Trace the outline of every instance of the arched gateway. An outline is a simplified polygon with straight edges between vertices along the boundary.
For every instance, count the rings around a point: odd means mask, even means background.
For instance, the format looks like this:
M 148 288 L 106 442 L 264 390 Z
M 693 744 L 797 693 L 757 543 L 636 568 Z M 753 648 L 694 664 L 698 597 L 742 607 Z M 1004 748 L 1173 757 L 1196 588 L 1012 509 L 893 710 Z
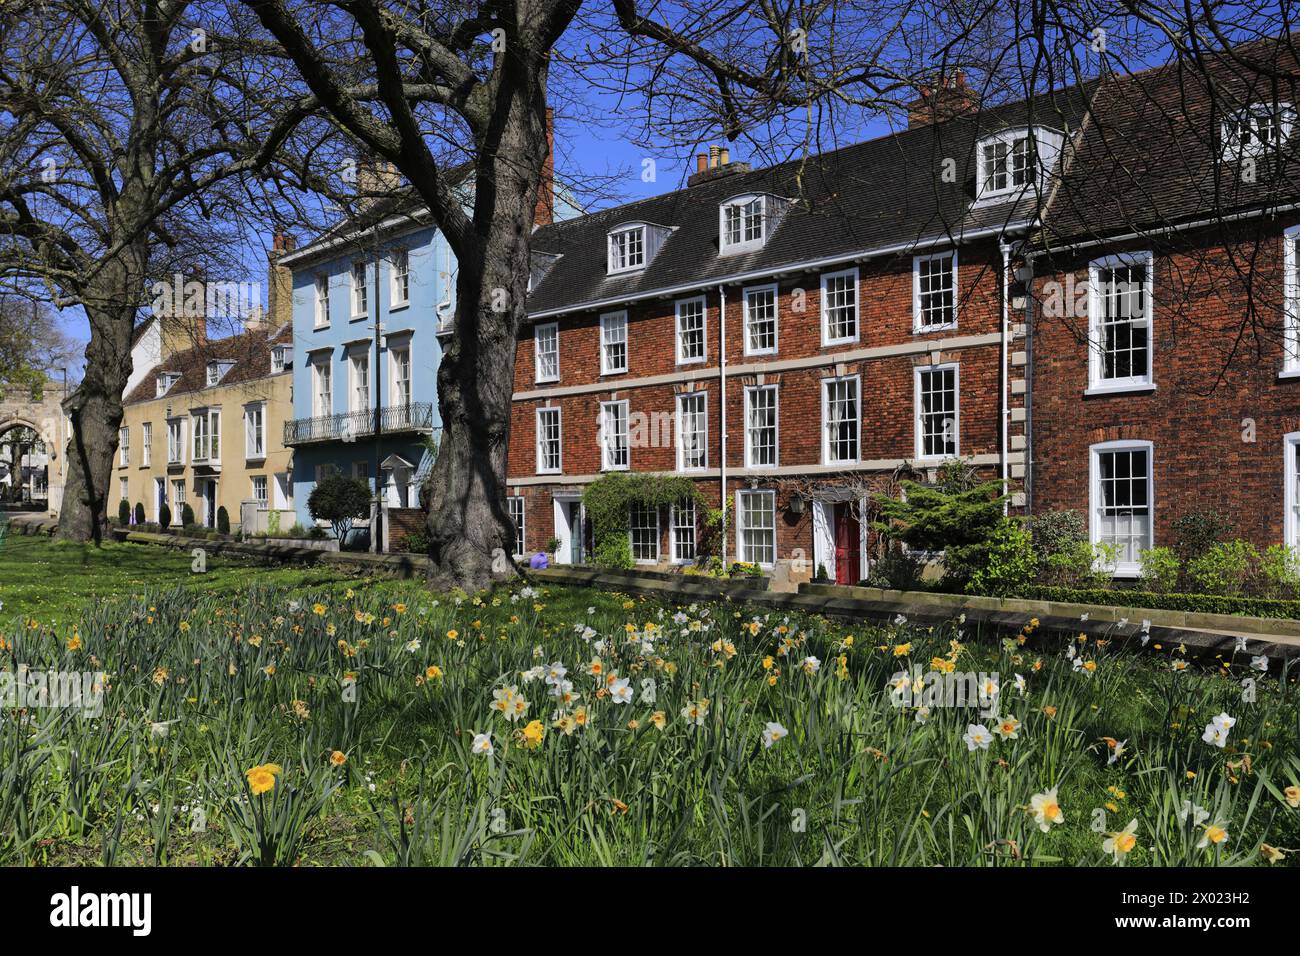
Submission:
M 62 406 L 66 395 L 64 384 L 48 379 L 43 388 L 35 392 L 27 386 L 0 386 L 0 506 L 42 509 L 56 517 L 61 506 L 66 474 L 65 452 L 71 433 L 70 421 Z

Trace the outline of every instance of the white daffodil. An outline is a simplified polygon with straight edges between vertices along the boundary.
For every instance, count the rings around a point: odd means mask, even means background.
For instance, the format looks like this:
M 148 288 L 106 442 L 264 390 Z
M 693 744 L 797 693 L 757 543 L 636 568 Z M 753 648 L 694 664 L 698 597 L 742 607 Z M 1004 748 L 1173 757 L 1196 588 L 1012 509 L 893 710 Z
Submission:
M 622 678 L 614 681 L 609 685 L 609 691 L 612 702 L 616 704 L 621 704 L 630 703 L 633 697 L 633 693 L 630 688 L 630 680 L 626 678 Z
M 1194 826 L 1199 826 L 1209 818 L 1209 811 L 1195 804 L 1190 799 L 1185 799 L 1178 813 L 1179 818 L 1181 823 L 1186 824 L 1190 817 Z
M 765 748 L 770 748 L 779 740 L 788 735 L 788 730 L 778 722 L 768 722 L 765 727 L 762 734 L 762 739 Z
M 1053 825 L 1060 825 L 1063 821 L 1063 812 L 1058 802 L 1057 793 L 1057 788 L 1051 788 L 1044 792 L 1035 794 L 1031 797 L 1030 806 L 1035 822 L 1043 833 L 1048 832 Z
M 491 737 L 490 733 L 476 733 L 473 738 L 471 749 L 472 753 L 480 755 L 490 755 L 494 753 L 494 748 L 491 742 Z
M 1114 862 L 1119 863 L 1130 852 L 1136 847 L 1137 840 L 1135 835 L 1137 827 L 1137 819 L 1132 819 L 1126 827 L 1120 831 L 1108 833 L 1102 845 L 1103 852 L 1112 856 Z
M 977 749 L 988 749 L 992 741 L 992 736 L 988 729 L 982 724 L 970 724 L 962 739 L 968 747 L 968 751 L 972 752 Z

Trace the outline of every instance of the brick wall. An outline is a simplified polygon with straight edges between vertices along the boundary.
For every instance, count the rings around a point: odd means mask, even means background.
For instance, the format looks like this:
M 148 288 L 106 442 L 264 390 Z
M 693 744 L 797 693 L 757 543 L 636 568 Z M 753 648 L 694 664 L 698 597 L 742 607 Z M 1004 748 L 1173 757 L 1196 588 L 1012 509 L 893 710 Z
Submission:
M 388 530 L 389 552 L 402 552 L 410 550 L 407 539 L 412 533 L 424 533 L 426 526 L 426 511 L 418 508 L 389 508 L 387 512 L 389 525 Z
M 1045 315 L 1035 319 L 1033 335 L 1033 507 L 1035 512 L 1090 508 L 1089 446 L 1098 442 L 1133 439 L 1153 442 L 1154 544 L 1173 545 L 1172 521 L 1191 509 L 1215 509 L 1231 517 L 1235 534 L 1263 546 L 1283 540 L 1284 496 L 1283 435 L 1300 429 L 1300 379 L 1279 377 L 1282 366 L 1281 233 L 1291 223 L 1267 220 L 1246 224 L 1227 236 L 1220 230 L 1181 235 L 1141 249 L 1153 251 L 1153 391 L 1088 396 L 1087 319 Z M 1118 251 L 1119 247 L 1057 258 L 1035 282 L 1035 299 L 1042 301 L 1045 281 L 1063 283 L 1072 274 L 1077 288 L 1086 288 L 1089 260 Z

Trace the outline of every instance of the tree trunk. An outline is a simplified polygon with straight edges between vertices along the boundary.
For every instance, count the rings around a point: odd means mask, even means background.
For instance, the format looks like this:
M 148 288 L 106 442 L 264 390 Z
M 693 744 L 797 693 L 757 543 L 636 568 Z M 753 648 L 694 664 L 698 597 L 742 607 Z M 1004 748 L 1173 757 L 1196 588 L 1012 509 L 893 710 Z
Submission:
M 67 470 L 57 538 L 99 544 L 105 529 L 114 461 L 118 447 L 125 387 L 132 370 L 131 343 L 135 319 L 143 288 L 145 255 L 139 250 L 134 250 L 105 265 L 97 278 L 94 295 L 87 295 L 84 305 L 92 334 L 85 353 L 86 363 L 84 379 L 67 400 L 72 422 L 72 436 L 64 452 Z
M 546 145 L 545 69 L 537 80 L 516 87 L 504 121 L 478 149 L 474 218 L 476 251 L 459 255 L 455 330 L 439 364 L 438 385 L 443 430 L 437 458 L 427 484 L 433 583 L 438 588 L 459 587 L 471 593 L 517 573 L 511 559 L 515 531 L 506 506 L 506 474 L 517 336 L 524 321 L 529 270 L 529 241 Z

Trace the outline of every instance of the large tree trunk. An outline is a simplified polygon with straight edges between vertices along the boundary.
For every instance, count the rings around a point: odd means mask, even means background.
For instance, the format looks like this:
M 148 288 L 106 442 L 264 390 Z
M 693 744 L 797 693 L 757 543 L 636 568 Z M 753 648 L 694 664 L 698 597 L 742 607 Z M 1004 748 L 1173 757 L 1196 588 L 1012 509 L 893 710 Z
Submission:
M 127 252 L 105 266 L 96 278 L 94 293 L 86 296 L 85 307 L 92 333 L 85 353 L 86 366 L 83 380 L 67 400 L 72 421 L 72 436 L 65 453 L 67 470 L 57 538 L 100 543 L 105 528 L 114 460 L 119 445 L 119 431 L 123 416 L 123 394 L 132 369 L 131 342 L 135 319 L 143 287 L 145 254 L 139 249 Z
M 455 332 L 439 364 L 438 383 L 443 430 L 438 455 L 427 484 L 434 587 L 459 587 L 472 592 L 517 573 L 510 558 L 515 534 L 506 504 L 506 474 L 517 336 L 524 321 L 529 270 L 529 239 L 534 221 L 535 202 L 546 150 L 545 68 L 537 78 L 514 86 L 506 118 L 479 149 L 475 190 L 476 253 L 459 257 Z

